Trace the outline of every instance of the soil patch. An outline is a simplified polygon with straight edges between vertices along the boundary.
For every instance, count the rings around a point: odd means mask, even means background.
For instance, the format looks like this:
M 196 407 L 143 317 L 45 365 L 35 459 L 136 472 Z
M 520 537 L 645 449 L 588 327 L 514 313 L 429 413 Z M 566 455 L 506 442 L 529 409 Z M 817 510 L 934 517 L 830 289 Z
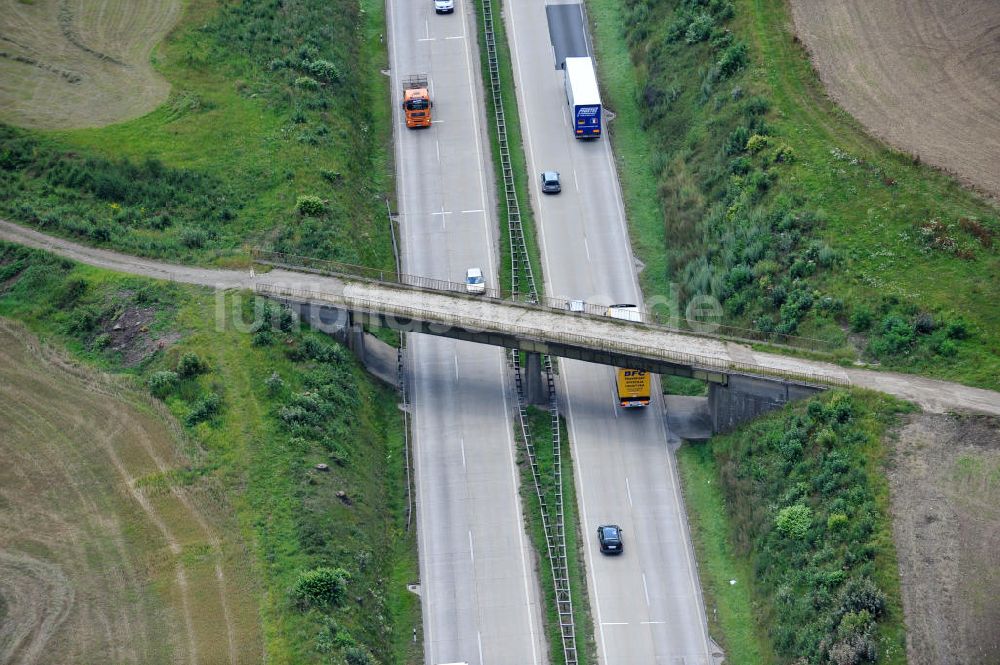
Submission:
M 150 332 L 150 326 L 156 318 L 156 308 L 134 306 L 130 305 L 112 319 L 102 322 L 102 331 L 110 337 L 106 349 L 121 354 L 122 364 L 127 367 L 136 366 L 157 351 L 165 349 L 180 339 L 180 333 L 170 332 L 155 338 Z
M 181 2 L 177 0 L 54 0 L 28 3 L 23 0 L 0 0 L 0 121 L 24 127 L 59 129 L 104 126 L 146 114 L 166 100 L 170 90 L 170 84 L 153 69 L 150 57 L 153 49 L 166 35 L 181 16 Z
M 922 414 L 909 417 L 898 431 L 892 446 L 889 476 L 893 519 L 907 629 L 908 660 L 911 665 L 973 664 L 1000 662 L 1000 567 L 1000 418 Z
M 994 0 L 964 0 L 955 3 L 926 0 L 790 0 L 797 33 L 810 52 L 814 64 L 832 97 L 874 134 L 905 151 L 957 175 L 962 181 L 1000 199 L 1000 75 L 1000 4 Z

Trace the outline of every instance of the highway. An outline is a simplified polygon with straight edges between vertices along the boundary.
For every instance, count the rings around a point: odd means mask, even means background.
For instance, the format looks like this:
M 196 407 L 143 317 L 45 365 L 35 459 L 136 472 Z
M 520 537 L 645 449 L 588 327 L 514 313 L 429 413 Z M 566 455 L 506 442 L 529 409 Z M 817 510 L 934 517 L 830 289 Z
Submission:
M 530 545 L 523 528 L 509 400 L 509 376 L 502 349 L 412 334 L 407 341 L 413 425 L 417 518 L 425 655 L 427 664 L 465 661 L 473 665 L 541 664 L 546 662 L 538 589 Z M 456 0 L 455 14 L 436 16 L 432 1 L 389 0 L 388 9 L 390 60 L 394 107 L 398 205 L 404 272 L 460 282 L 468 267 L 481 266 L 489 284 L 497 285 L 497 222 L 488 185 L 490 172 L 472 7 L 468 0 Z M 429 73 L 434 125 L 427 129 L 407 130 L 400 108 L 401 76 Z
M 582 528 L 585 534 L 591 608 L 595 619 L 599 660 L 606 665 L 707 665 L 711 660 L 704 610 L 673 458 L 667 443 L 662 400 L 655 382 L 653 403 L 647 408 L 627 412 L 615 406 L 613 369 L 566 360 L 560 362 L 561 396 L 569 424 Z M 521 121 L 526 145 L 548 295 L 609 303 L 641 303 L 616 172 L 607 139 L 584 143 L 573 138 L 558 57 L 590 55 L 583 27 L 585 21 L 579 5 L 507 0 L 505 17 L 510 39 Z M 617 557 L 601 556 L 596 541 L 596 526 L 610 522 L 619 524 L 624 531 L 625 553 Z M 560 195 L 541 195 L 536 173 L 551 169 L 562 173 L 563 190 Z

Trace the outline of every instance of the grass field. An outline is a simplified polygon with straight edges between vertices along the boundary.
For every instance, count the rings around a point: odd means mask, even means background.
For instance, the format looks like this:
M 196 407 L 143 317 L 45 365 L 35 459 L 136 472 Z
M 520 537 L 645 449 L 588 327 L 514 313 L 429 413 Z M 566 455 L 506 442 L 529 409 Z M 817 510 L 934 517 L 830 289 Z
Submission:
M 75 359 L 109 370 L 124 371 L 158 396 L 192 442 L 191 462 L 159 471 L 145 469 L 136 482 L 167 497 L 191 487 L 219 487 L 229 503 L 235 536 L 250 565 L 243 568 L 256 582 L 250 602 L 243 603 L 257 619 L 255 663 L 264 655 L 272 663 L 318 663 L 355 653 L 359 662 L 412 663 L 421 661 L 420 645 L 410 642 L 410 628 L 420 625 L 418 599 L 404 587 L 416 577 L 417 561 L 413 533 L 405 531 L 405 490 L 401 424 L 394 391 L 372 381 L 343 348 L 308 330 L 297 331 L 293 317 L 232 293 L 218 300 L 211 291 L 127 277 L 74 264 L 37 252 L 0 244 L 0 316 L 19 319 L 52 344 L 65 345 Z M 348 578 L 345 597 L 314 600 L 296 593 L 306 572 L 324 568 L 344 570 Z M 184 561 L 211 561 L 211 549 L 181 548 Z M 256 306 L 262 326 L 251 334 Z M 317 463 L 328 464 L 328 472 L 315 469 Z
M 259 662 L 262 649 L 258 601 L 262 591 L 251 569 L 252 558 L 240 536 L 235 515 L 219 482 L 205 475 L 180 484 L 164 481 L 182 476 L 199 455 L 163 408 L 123 379 L 84 369 L 43 345 L 19 324 L 0 318 L 0 441 L 3 530 L 0 534 L 0 579 L 7 619 L 0 630 L 0 658 L 5 662 L 63 663 L 68 662 Z
M 53 232 L 132 253 L 207 263 L 230 263 L 245 255 L 246 244 L 268 244 L 279 250 L 383 268 L 394 266 L 385 201 L 392 193 L 389 144 L 391 140 L 388 78 L 379 73 L 386 65 L 383 4 L 375 2 L 298 0 L 293 11 L 280 11 L 278 1 L 252 5 L 191 0 L 176 27 L 156 51 L 156 69 L 172 86 L 168 101 L 143 116 L 105 128 L 39 133 L 0 126 L 0 214 Z M 302 196 L 318 197 L 318 207 L 302 207 L 297 203 Z
M 0 33 L 5 35 L 0 60 L 0 121 L 26 127 L 56 129 L 104 126 L 144 115 L 166 101 L 170 92 L 170 84 L 155 70 L 150 56 L 155 47 L 168 33 L 181 15 L 182 3 L 178 0 L 136 0 L 126 4 L 105 0 L 54 2 L 34 2 L 22 0 L 3 0 L 0 4 Z
M 998 210 L 941 174 L 868 138 L 855 121 L 829 102 L 790 30 L 784 0 L 713 2 L 657 0 L 590 0 L 588 4 L 607 104 L 618 114 L 610 126 L 622 177 L 634 250 L 647 267 L 641 277 L 646 295 L 665 294 L 676 283 L 683 300 L 701 292 L 721 299 L 728 322 L 766 331 L 820 337 L 836 347 L 840 356 L 880 362 L 883 366 L 994 388 L 1000 386 L 1000 300 L 993 277 L 1000 269 Z

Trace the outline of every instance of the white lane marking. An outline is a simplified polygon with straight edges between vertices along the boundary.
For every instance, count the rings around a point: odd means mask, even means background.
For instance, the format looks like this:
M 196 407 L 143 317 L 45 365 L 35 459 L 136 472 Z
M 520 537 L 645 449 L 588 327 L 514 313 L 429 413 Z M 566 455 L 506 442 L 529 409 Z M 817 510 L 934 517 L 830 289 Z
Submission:
M 593 565 L 586 565 L 591 578 L 591 588 L 593 592 L 593 600 L 598 629 L 598 641 L 603 657 L 603 663 L 609 663 L 606 641 L 604 634 L 601 608 L 596 576 Z M 565 370 L 561 375 L 566 398 L 568 422 L 573 440 L 579 441 L 575 429 L 576 420 L 573 415 L 571 392 L 566 389 L 568 382 Z M 573 467 L 578 479 L 578 488 L 586 487 L 583 476 L 583 462 L 580 458 L 581 450 L 577 446 L 576 451 L 577 458 L 574 462 Z M 590 524 L 584 492 L 580 490 L 577 495 L 581 511 L 581 520 L 583 524 Z M 590 529 L 584 528 L 583 532 L 587 534 L 586 539 L 589 551 L 593 551 L 594 544 Z M 510 27 L 513 34 L 513 19 Z
M 454 40 L 465 39 L 464 35 L 461 35 L 457 36 L 452 36 L 446 37 L 443 39 L 448 40 Z
M 480 213 L 485 212 L 483 209 L 470 209 L 468 210 L 461 210 L 460 212 L 464 214 Z
M 462 458 L 463 468 L 467 467 L 466 466 L 466 456 L 464 442 L 464 436 L 463 436 L 460 443 L 461 447 Z
M 456 380 L 459 380 L 459 371 L 458 358 L 457 354 L 453 357 L 454 361 L 454 365 Z
M 475 563 L 474 549 L 473 540 L 473 536 L 471 530 L 469 530 L 468 535 L 470 551 L 470 559 Z
M 662 625 L 667 623 L 664 621 L 643 621 L 639 624 L 646 625 Z
M 573 170 L 573 175 L 576 188 L 576 189 L 579 194 L 580 190 L 580 187 L 577 172 L 575 168 Z
M 650 606 L 649 592 L 645 573 L 642 573 L 642 577 L 644 593 L 647 606 Z
M 571 123 L 569 117 L 568 111 L 567 110 L 567 106 L 563 105 L 562 107 L 562 114 L 564 119 L 564 123 L 567 129 L 571 129 Z
M 432 120 L 432 124 L 442 124 L 445 122 L 442 120 Z
M 604 626 L 627 625 L 629 625 L 629 623 L 628 622 L 602 622 L 601 625 Z
M 522 575 L 526 606 L 530 608 L 527 614 L 532 647 L 532 664 L 538 665 L 539 661 L 536 644 L 535 624 L 531 619 L 531 597 L 528 578 L 533 579 L 533 574 L 529 573 L 525 550 L 525 537 L 523 528 L 518 528 L 517 532 L 522 569 Z M 513 501 L 514 511 L 519 525 L 523 524 L 524 516 L 521 509 L 518 488 L 517 468 L 514 451 L 513 427 L 507 427 L 509 467 L 511 472 L 511 479 L 513 491 Z M 505 422 L 513 423 L 509 408 L 508 400 L 503 398 Z M 501 375 L 508 390 L 509 388 L 509 375 L 501 369 Z
M 436 41 L 438 39 L 436 38 L 431 38 L 427 37 L 429 38 L 419 38 L 415 41 L 422 42 Z
M 625 480 L 625 485 L 627 498 L 630 508 L 633 507 L 633 503 L 631 494 L 630 490 L 630 486 L 628 477 L 626 475 Z M 644 581 L 645 583 L 645 576 Z
M 439 163 L 441 159 L 440 152 L 440 144 L 438 140 L 436 140 L 435 143 L 437 159 Z
M 429 213 L 432 216 L 437 216 L 450 215 L 454 213 L 451 211 L 446 211 L 442 209 L 441 211 Z
M 425 32 L 426 38 L 430 38 L 429 33 L 429 21 L 425 19 Z
M 484 662 L 483 649 L 482 644 L 481 633 L 477 631 L 477 637 L 480 663 L 483 664 Z
M 591 256 L 589 248 L 589 244 L 586 237 L 584 237 L 585 250 L 588 262 L 589 264 L 591 261 Z

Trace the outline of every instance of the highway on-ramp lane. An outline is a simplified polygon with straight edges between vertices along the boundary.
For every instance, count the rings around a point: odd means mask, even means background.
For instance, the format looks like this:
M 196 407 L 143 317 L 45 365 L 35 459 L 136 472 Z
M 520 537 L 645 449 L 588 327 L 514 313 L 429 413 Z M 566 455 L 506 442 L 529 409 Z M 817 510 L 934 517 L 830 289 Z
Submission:
M 617 408 L 612 369 L 565 360 L 560 361 L 562 396 L 569 423 L 588 569 L 590 599 L 596 624 L 599 656 L 604 665 L 706 665 L 711 659 L 704 610 L 671 451 L 667 444 L 662 399 L 655 393 L 650 407 L 629 412 Z M 584 20 L 579 7 L 522 0 L 509 0 L 505 16 L 511 41 L 516 85 L 542 248 L 548 295 L 608 303 L 641 303 L 615 170 L 607 138 L 585 143 L 573 138 L 562 78 L 554 53 L 580 56 Z M 610 521 L 623 527 L 625 548 L 622 556 L 604 557 L 597 550 L 596 526 Z M 540 194 L 535 175 L 544 169 L 562 172 L 563 192 L 553 197 Z M 580 36 L 571 36 L 574 15 Z M 559 20 L 558 28 L 548 29 L 549 20 Z M 567 43 L 553 44 L 549 36 Z
M 407 338 L 413 415 L 414 449 L 425 653 L 427 664 L 465 662 L 476 665 L 537 665 L 547 662 L 534 566 L 520 508 L 505 356 L 501 349 L 412 334 Z M 490 170 L 484 126 L 473 6 L 469 0 L 456 0 L 454 15 L 436 16 L 431 1 L 389 0 L 388 13 L 396 143 L 397 191 L 405 273 L 461 282 L 468 267 L 481 267 L 490 286 L 496 286 L 497 262 L 495 208 L 486 183 Z M 429 74 L 433 124 L 429 129 L 407 130 L 400 111 L 401 77 L 413 74 Z

